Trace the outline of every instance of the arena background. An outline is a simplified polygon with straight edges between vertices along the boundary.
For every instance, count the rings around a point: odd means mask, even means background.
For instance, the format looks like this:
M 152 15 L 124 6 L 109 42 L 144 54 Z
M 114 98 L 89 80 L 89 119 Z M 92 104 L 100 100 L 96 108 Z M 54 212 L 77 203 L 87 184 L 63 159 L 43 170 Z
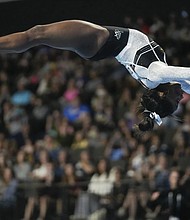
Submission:
M 17 1 L 4 3 L 1 3 L 0 8 L 0 34 L 6 34 L 14 31 L 18 31 L 23 30 L 36 24 L 42 24 L 50 22 L 59 21 L 65 19 L 83 19 L 95 22 L 102 24 L 114 25 L 118 25 L 122 24 L 123 18 L 125 15 L 136 16 L 142 16 L 148 19 L 152 16 L 158 15 L 166 18 L 169 13 L 174 12 L 180 13 L 183 9 L 188 10 L 190 7 L 190 2 L 185 0 L 178 0 L 174 1 L 170 0 L 165 1 L 163 0 L 158 1 L 150 0 L 145 0 L 141 1 L 137 0 L 130 1 L 124 0 L 111 0 L 113 1 L 105 0 L 60 0 L 53 1 L 47 0 L 48 1 L 26 0 L 21 1 Z
M 22 31 L 37 24 L 42 24 L 69 19 L 83 19 L 101 24 L 114 25 L 118 26 L 123 24 L 123 20 L 125 16 L 130 16 L 134 19 L 141 16 L 145 19 L 147 23 L 151 22 L 154 17 L 158 15 L 161 19 L 168 19 L 168 15 L 173 12 L 180 16 L 183 11 L 190 12 L 190 1 L 182 0 L 164 0 L 157 1 L 149 0 L 134 0 L 130 1 L 126 0 L 58 0 L 50 1 L 24 0 L 22 1 L 4 2 L 0 4 L 0 35 L 4 35 L 18 31 Z M 23 212 L 27 199 L 22 191 L 18 196 L 19 200 L 17 201 L 16 212 L 14 208 L 14 218 L 9 218 L 9 220 L 16 220 L 23 215 Z M 129 202 L 134 201 L 136 197 L 136 193 L 143 197 L 144 189 L 142 185 L 134 186 L 133 184 L 128 193 Z M 60 220 L 64 219 L 65 220 L 69 217 L 67 212 L 61 217 L 55 217 L 50 206 L 47 212 L 48 218 L 45 220 L 52 220 L 56 219 Z M 189 47 L 189 43 L 185 43 L 180 47 L 180 51 L 183 52 L 184 50 L 188 51 Z M 179 56 L 181 62 L 186 55 L 182 53 Z M 67 188 L 64 200 L 68 200 Z M 38 208 L 34 211 L 34 216 L 38 215 Z M 99 219 L 96 215 L 92 220 Z M 189 65 L 189 61 L 188 58 L 186 63 L 185 64 Z M 189 161 L 190 153 L 187 152 L 188 158 Z M 141 206 L 141 210 L 137 213 L 143 213 Z M 184 161 L 183 155 L 180 162 Z M 151 215 L 149 219 L 155 219 Z M 6 218 L 0 218 L 0 220 L 6 220 Z M 21 60 L 22 55 L 17 57 Z M 153 141 L 157 142 L 156 136 Z M 143 194 L 139 194 L 140 191 Z

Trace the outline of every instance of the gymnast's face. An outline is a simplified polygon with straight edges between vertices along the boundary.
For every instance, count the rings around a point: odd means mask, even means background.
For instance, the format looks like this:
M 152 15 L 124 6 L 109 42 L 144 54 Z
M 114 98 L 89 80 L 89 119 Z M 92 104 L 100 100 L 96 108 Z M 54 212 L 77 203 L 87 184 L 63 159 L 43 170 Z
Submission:
M 174 108 L 178 108 L 177 107 L 180 101 L 183 97 L 183 90 L 181 89 L 181 85 L 177 83 L 172 83 L 174 84 L 170 84 L 168 87 L 167 91 L 165 92 L 164 93 L 165 97 L 168 98 L 174 107 Z

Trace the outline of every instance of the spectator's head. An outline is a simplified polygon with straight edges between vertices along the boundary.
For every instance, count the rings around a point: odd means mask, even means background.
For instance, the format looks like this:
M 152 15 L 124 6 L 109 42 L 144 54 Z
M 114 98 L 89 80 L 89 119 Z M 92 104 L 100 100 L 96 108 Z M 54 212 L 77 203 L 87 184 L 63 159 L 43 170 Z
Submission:
M 74 176 L 74 168 L 73 164 L 69 163 L 67 164 L 66 164 L 64 172 L 65 172 L 65 174 L 67 177 Z
M 164 154 L 160 154 L 158 157 L 158 163 L 157 163 L 160 169 L 163 170 L 167 169 L 168 165 L 168 160 L 166 155 Z
M 17 163 L 22 163 L 23 162 L 25 158 L 25 154 L 23 150 L 20 150 L 17 154 L 17 159 L 16 157 Z
M 61 163 L 66 163 L 67 159 L 67 151 L 65 150 L 60 150 L 58 154 L 58 162 Z
M 89 155 L 88 151 L 85 150 L 81 152 L 80 155 L 80 160 L 84 162 L 88 162 L 90 158 L 89 159 Z
M 3 175 L 2 173 L 4 182 L 8 184 L 13 178 L 14 177 L 13 170 L 11 168 L 7 167 L 3 170 Z
M 110 171 L 110 176 L 113 180 L 116 184 L 117 183 L 121 181 L 123 173 L 122 174 L 122 170 L 121 167 L 117 166 L 113 167 L 112 168 Z
M 78 130 L 77 132 L 76 130 L 75 137 L 75 141 L 78 142 L 82 141 L 85 137 L 85 136 L 82 130 Z
M 0 168 L 4 168 L 6 165 L 6 159 L 4 154 L 2 153 L 0 153 Z
M 17 86 L 17 90 L 21 91 L 25 89 L 26 88 L 27 80 L 28 79 L 22 78 L 19 80 L 18 79 Z
M 171 169 L 169 176 L 169 180 L 170 188 L 173 189 L 177 188 L 179 184 L 180 177 L 180 173 L 177 169 L 173 169 L 172 171 Z
M 108 169 L 109 169 L 108 165 L 108 161 L 107 160 L 103 158 L 104 159 L 100 159 L 98 162 L 97 167 L 97 171 L 99 174 L 108 173 Z
M 48 162 L 49 160 L 49 155 L 47 150 L 43 149 L 41 151 L 40 149 L 39 156 L 39 160 L 40 164 L 44 164 Z

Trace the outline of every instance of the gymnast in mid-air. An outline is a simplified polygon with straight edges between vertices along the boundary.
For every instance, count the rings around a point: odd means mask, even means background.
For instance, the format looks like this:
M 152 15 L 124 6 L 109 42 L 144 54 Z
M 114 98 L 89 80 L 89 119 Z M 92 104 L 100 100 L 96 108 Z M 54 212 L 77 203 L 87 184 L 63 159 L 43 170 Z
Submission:
M 177 108 L 179 103 L 183 96 L 183 91 L 190 94 L 190 68 L 186 67 L 173 66 L 169 66 L 166 61 L 165 53 L 161 47 L 158 44 L 143 33 L 134 29 L 110 26 L 103 26 L 80 20 L 66 20 L 59 22 L 42 25 L 37 25 L 25 31 L 11 34 L 0 37 L 0 53 L 21 53 L 35 46 L 42 45 L 46 45 L 55 48 L 72 51 L 76 53 L 81 57 L 88 60 L 93 60 L 97 61 L 109 57 L 115 57 L 120 63 L 124 65 L 133 78 L 137 80 L 147 89 L 141 99 L 141 107 L 140 113 L 142 113 L 143 118 L 138 126 L 141 131 L 153 130 L 154 123 L 161 124 L 162 122 L 161 118 L 172 115 L 172 114 Z

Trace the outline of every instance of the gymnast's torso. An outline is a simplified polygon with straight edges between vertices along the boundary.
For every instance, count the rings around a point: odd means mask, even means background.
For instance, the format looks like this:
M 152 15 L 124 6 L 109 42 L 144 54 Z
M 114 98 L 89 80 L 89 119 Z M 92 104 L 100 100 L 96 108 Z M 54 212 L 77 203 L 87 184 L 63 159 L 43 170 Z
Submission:
M 128 41 L 126 45 L 123 49 L 116 57 L 116 59 L 128 69 L 129 73 L 145 87 L 151 89 L 157 87 L 160 83 L 159 81 L 155 81 L 151 70 L 152 69 L 151 65 L 154 61 L 160 64 L 167 65 L 166 61 L 166 57 L 164 52 L 163 50 L 158 44 L 141 32 L 137 30 L 133 29 L 129 29 L 129 34 Z M 157 71 L 159 72 L 159 64 L 157 67 Z
M 137 80 L 146 88 L 151 89 L 156 87 L 161 83 L 157 78 L 155 81 L 155 69 L 159 72 L 159 67 L 158 62 L 162 65 L 167 65 L 165 57 L 165 54 L 163 50 L 157 43 L 150 39 L 146 35 L 139 31 L 134 29 L 116 27 L 112 26 L 105 26 L 110 34 L 108 39 L 103 46 L 94 57 L 90 58 L 90 60 L 100 60 L 109 57 L 115 57 L 120 63 L 124 65 L 133 78 Z M 152 63 L 157 63 L 157 66 L 154 65 L 154 69 L 153 73 L 151 72 L 152 68 Z

